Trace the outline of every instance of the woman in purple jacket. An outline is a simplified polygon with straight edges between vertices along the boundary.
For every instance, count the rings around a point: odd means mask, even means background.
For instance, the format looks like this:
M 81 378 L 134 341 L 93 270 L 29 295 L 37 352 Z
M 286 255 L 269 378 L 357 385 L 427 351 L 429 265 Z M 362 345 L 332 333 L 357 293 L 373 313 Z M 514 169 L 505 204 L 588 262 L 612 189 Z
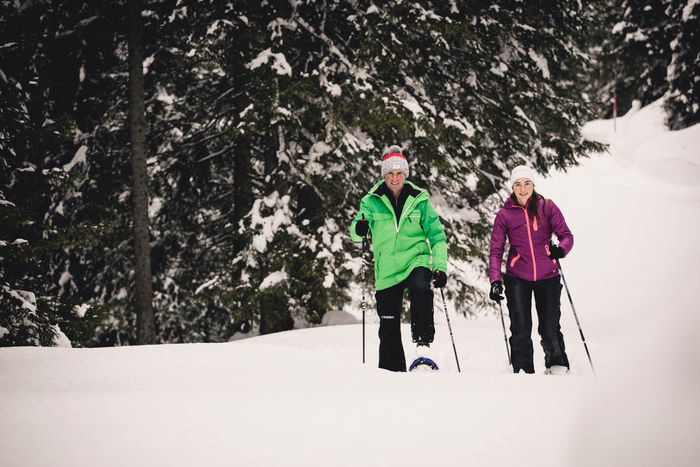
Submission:
M 491 236 L 489 264 L 490 298 L 496 301 L 502 300 L 504 282 L 510 319 L 512 362 L 514 372 L 534 373 L 533 358 L 531 300 L 534 295 L 539 324 L 538 328 L 545 357 L 546 373 L 566 373 L 570 368 L 560 327 L 560 297 L 562 288 L 556 260 L 567 255 L 573 246 L 573 237 L 560 210 L 551 200 L 547 200 L 535 191 L 535 172 L 527 166 L 518 166 L 512 170 L 510 179 L 512 193 L 496 216 Z M 501 282 L 501 268 L 506 238 L 510 244 L 504 278 Z M 556 234 L 559 244 L 554 246 L 551 241 L 552 233 Z

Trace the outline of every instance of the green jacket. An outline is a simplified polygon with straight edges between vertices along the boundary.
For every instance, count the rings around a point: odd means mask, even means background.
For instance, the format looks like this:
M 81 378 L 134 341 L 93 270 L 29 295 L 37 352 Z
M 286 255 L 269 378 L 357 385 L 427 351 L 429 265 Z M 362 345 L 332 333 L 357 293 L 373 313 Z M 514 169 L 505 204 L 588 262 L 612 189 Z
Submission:
M 446 237 L 438 216 L 430 202 L 428 192 L 415 186 L 413 183 L 406 181 L 403 189 L 408 194 L 398 221 L 392 202 L 382 188 L 384 181 L 380 181 L 362 198 L 359 212 L 350 227 L 350 235 L 353 241 L 358 242 L 362 239 L 355 233 L 355 223 L 364 216 L 370 225 L 374 257 L 375 283 L 376 290 L 384 290 L 405 280 L 414 268 L 422 266 L 429 269 L 447 272 L 447 258 Z

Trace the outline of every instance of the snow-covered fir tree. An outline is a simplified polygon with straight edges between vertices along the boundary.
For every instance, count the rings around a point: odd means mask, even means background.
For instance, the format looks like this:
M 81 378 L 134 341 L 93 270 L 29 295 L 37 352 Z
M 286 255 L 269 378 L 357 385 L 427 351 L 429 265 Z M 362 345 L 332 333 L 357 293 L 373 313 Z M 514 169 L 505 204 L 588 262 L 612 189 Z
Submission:
M 672 0 L 667 10 L 673 27 L 669 34 L 669 44 L 671 51 L 671 60 L 667 70 L 667 77 L 669 88 L 669 95 L 666 101 L 667 125 L 672 129 L 678 129 L 685 128 L 700 122 L 700 57 L 700 2 L 689 0 L 685 1 L 677 0 Z
M 700 51 L 696 38 L 700 22 L 700 7 L 695 0 L 667 0 L 652 2 L 625 0 L 621 4 L 602 2 L 594 5 L 599 21 L 594 25 L 599 44 L 593 45 L 596 68 L 592 70 L 589 85 L 590 92 L 597 95 L 598 107 L 602 116 L 610 117 L 612 113 L 611 99 L 614 91 L 618 97 L 618 114 L 624 114 L 631 108 L 634 100 L 638 100 L 641 105 L 647 105 L 662 97 L 666 96 L 667 125 L 672 129 L 684 128 L 698 122 L 700 105 L 697 80 L 700 64 Z
M 582 13 L 580 2 L 532 2 L 306 1 L 292 2 L 144 2 L 146 103 L 151 184 L 152 261 L 157 337 L 162 342 L 220 341 L 251 329 L 266 333 L 319 322 L 324 313 L 348 303 L 348 284 L 358 281 L 359 247 L 351 243 L 346 230 L 362 196 L 379 176 L 379 157 L 388 144 L 401 144 L 411 164 L 412 180 L 430 191 L 446 228 L 451 261 L 448 293 L 458 301 L 462 313 L 473 313 L 484 303 L 475 288 L 484 269 L 490 219 L 508 168 L 526 161 L 544 172 L 552 166 L 567 167 L 595 146 L 580 139 L 579 127 L 590 115 L 579 89 L 586 59 L 582 49 L 591 17 Z M 66 108 L 38 100 L 48 119 L 64 114 L 76 122 L 72 146 L 53 155 L 53 165 L 66 165 L 82 147 L 84 158 L 70 169 L 84 178 L 62 199 L 66 222 L 107 225 L 111 232 L 92 245 L 74 246 L 56 254 L 51 274 L 68 271 L 64 285 L 85 301 L 103 304 L 110 312 L 92 343 L 113 344 L 135 341 L 133 304 L 126 122 L 126 61 L 123 1 L 107 5 L 85 2 L 60 14 L 66 23 L 40 36 L 46 55 L 56 62 L 66 55 L 63 81 L 47 71 L 40 74 L 49 95 L 54 91 Z M 38 15 L 46 21 L 53 16 L 29 3 L 17 16 Z M 75 42 L 57 57 L 48 52 L 64 36 Z
M 481 265 L 490 210 L 484 206 L 512 162 L 529 161 L 542 170 L 554 164 L 566 166 L 585 150 L 576 131 L 587 110 L 574 93 L 573 77 L 583 61 L 576 48 L 583 27 L 575 1 L 546 18 L 535 5 L 452 5 L 398 2 L 372 3 L 327 2 L 324 9 L 315 2 L 269 2 L 259 7 L 227 6 L 176 9 L 170 17 L 173 29 L 182 30 L 184 24 L 200 35 L 177 60 L 185 77 L 162 83 L 157 104 L 176 118 L 159 121 L 178 137 L 165 139 L 159 170 L 164 170 L 163 187 L 155 189 L 162 215 L 155 256 L 181 259 L 167 274 L 171 290 L 160 295 L 160 323 L 170 339 L 182 339 L 182 329 L 192 339 L 223 337 L 258 326 L 262 333 L 291 328 L 295 320 L 317 323 L 325 312 L 347 301 L 346 284 L 358 278 L 351 267 L 360 250 L 347 239 L 347 225 L 361 197 L 378 177 L 379 154 L 390 143 L 402 144 L 411 162 L 414 181 L 428 188 L 446 209 L 442 216 L 450 234 L 450 250 L 452 257 Z M 455 261 L 453 291 L 471 312 L 479 305 L 473 286 L 478 277 Z M 174 292 L 190 298 L 171 303 Z
M 97 325 L 106 315 L 106 306 L 97 302 L 89 303 L 92 297 L 89 291 L 79 290 L 80 271 L 69 270 L 70 256 L 85 246 L 98 244 L 110 228 L 98 221 L 68 220 L 66 202 L 81 181 L 80 175 L 71 170 L 82 162 L 86 149 L 75 145 L 73 137 L 80 132 L 75 118 L 85 103 L 76 98 L 80 67 L 75 67 L 75 60 L 80 51 L 74 48 L 72 31 L 67 28 L 76 12 L 73 8 L 37 9 L 26 3 L 19 8 L 6 2 L 0 6 L 0 63 L 0 91 L 2 111 L 0 121 L 0 251 L 0 345 L 90 345 L 93 341 Z

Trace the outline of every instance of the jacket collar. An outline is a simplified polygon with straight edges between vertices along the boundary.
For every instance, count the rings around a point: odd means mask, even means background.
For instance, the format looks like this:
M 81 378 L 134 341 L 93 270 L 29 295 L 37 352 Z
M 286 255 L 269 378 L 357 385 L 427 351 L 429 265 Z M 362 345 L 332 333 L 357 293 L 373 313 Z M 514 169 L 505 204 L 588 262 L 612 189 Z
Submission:
M 406 181 L 402 190 L 401 196 L 412 197 L 417 197 L 421 194 L 426 191 L 420 188 L 419 188 L 411 182 Z M 370 191 L 370 194 L 380 197 L 384 195 L 388 197 L 393 196 L 386 183 L 382 180 L 376 184 Z
M 510 208 L 521 207 L 511 199 L 510 196 L 506 199 L 506 200 L 503 206 L 505 208 Z
M 503 206 L 505 208 L 523 208 L 523 206 L 521 206 L 516 202 L 514 202 L 510 196 L 506 199 L 506 200 Z M 528 203 L 528 204 L 534 201 L 531 197 Z M 539 199 L 536 201 L 539 202 Z

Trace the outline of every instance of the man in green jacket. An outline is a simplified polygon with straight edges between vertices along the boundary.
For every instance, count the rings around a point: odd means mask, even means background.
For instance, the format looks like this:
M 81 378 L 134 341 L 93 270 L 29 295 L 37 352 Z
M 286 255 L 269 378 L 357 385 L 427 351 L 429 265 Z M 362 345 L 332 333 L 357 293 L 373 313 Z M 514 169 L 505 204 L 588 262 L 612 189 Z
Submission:
M 401 340 L 400 320 L 404 290 L 409 290 L 412 339 L 417 346 L 417 354 L 422 354 L 434 339 L 433 302 L 433 292 L 430 287 L 431 275 L 434 287 L 444 287 L 447 279 L 446 271 L 447 261 L 446 237 L 438 216 L 430 202 L 428 192 L 405 180 L 409 175 L 408 163 L 399 146 L 391 146 L 383 158 L 381 171 L 383 180 L 374 185 L 361 201 L 360 209 L 350 228 L 350 234 L 353 241 L 359 242 L 371 230 L 374 264 L 377 311 L 380 318 L 379 337 L 379 367 L 393 371 L 406 371 L 405 355 Z

